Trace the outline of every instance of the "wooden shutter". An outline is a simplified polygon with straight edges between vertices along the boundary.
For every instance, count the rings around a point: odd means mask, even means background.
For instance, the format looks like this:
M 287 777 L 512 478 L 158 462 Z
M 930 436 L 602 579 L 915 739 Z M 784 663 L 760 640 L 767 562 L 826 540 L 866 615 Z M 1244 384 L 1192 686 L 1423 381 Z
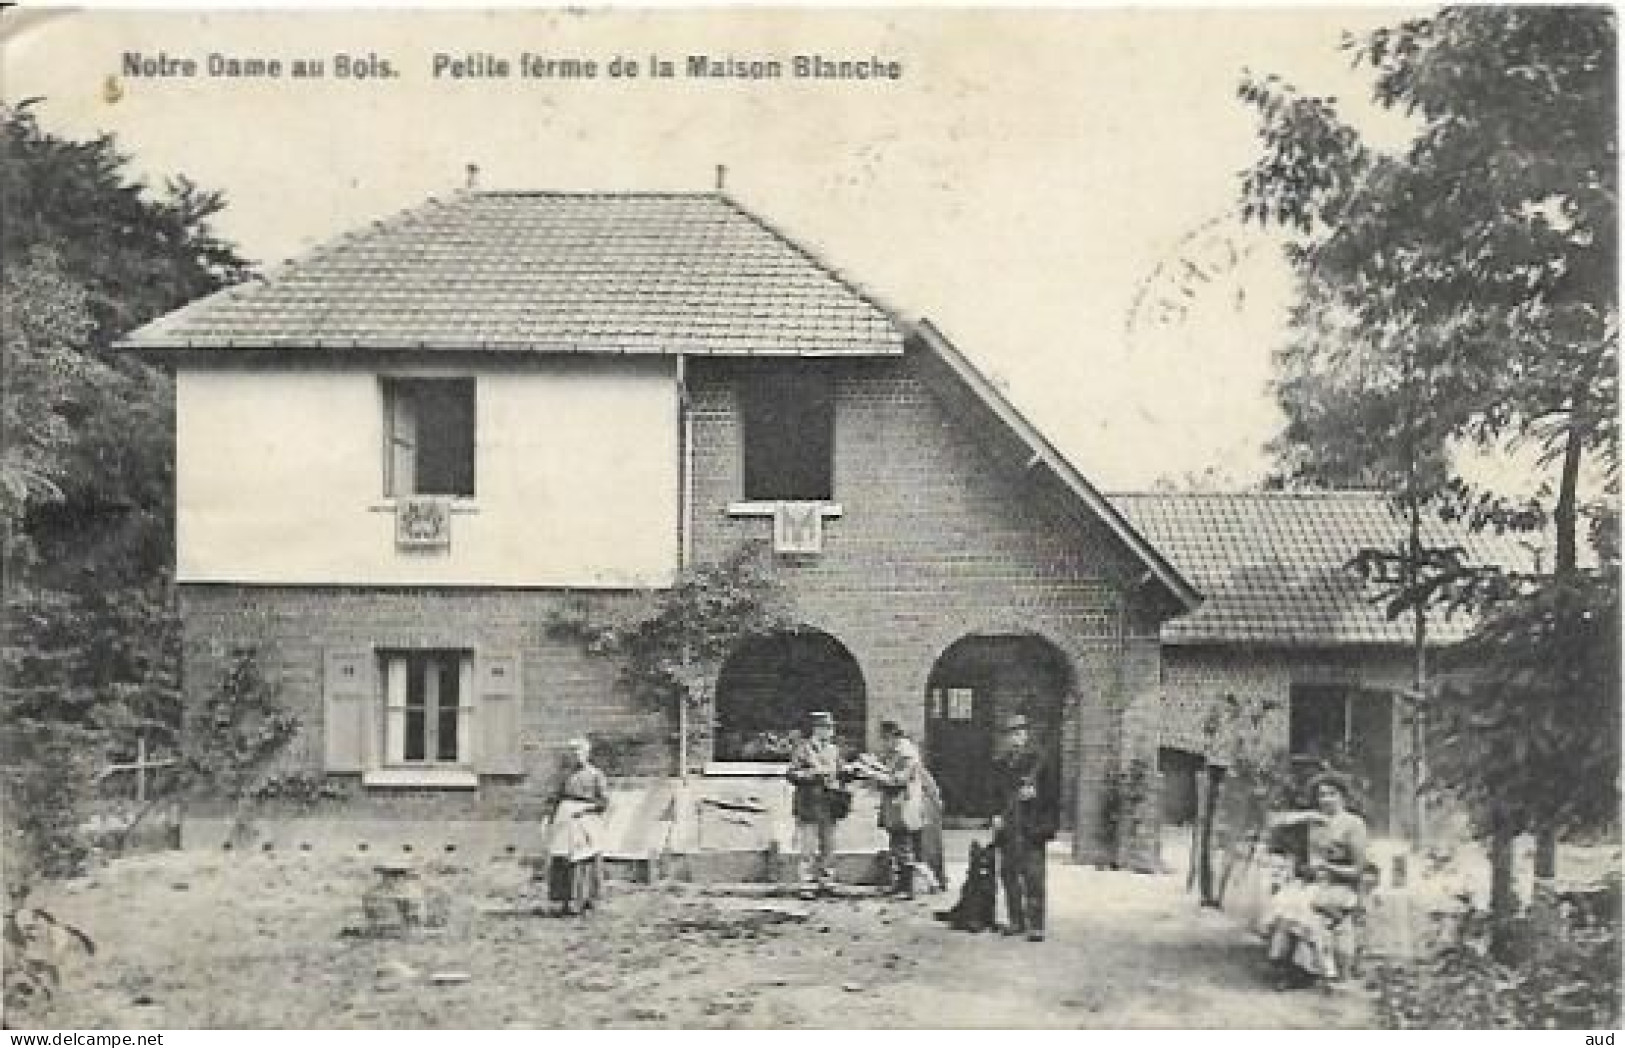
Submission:
M 457 656 L 458 678 L 458 689 L 456 762 L 463 767 L 472 764 L 476 750 L 473 737 L 477 697 L 474 682 L 473 660 L 471 656 L 461 652 Z
M 520 716 L 522 697 L 520 658 L 517 653 L 501 652 L 482 653 L 478 657 L 475 677 L 478 688 L 478 704 L 474 715 L 479 742 L 476 754 L 479 771 L 485 774 L 515 775 L 524 773 L 520 737 Z
M 371 762 L 373 710 L 376 699 L 374 679 L 374 656 L 368 649 L 329 650 L 325 655 L 324 678 L 324 769 L 329 772 L 358 772 L 366 770 Z
M 385 495 L 391 497 L 401 497 L 417 493 L 417 421 L 416 404 L 409 386 L 399 381 L 386 381 L 384 390 L 385 412 Z
M 406 710 L 409 667 L 408 658 L 403 654 L 395 654 L 386 659 L 386 671 L 384 695 L 385 737 L 385 759 L 388 766 L 399 766 L 405 762 Z

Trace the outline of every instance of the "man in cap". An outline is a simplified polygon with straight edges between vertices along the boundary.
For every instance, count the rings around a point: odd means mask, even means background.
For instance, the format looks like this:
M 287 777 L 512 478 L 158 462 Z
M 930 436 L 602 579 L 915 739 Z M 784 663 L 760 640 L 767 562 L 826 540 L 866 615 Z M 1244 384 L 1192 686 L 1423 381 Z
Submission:
M 1007 934 L 1024 934 L 1032 941 L 1044 940 L 1046 891 L 1045 862 L 1047 843 L 1055 836 L 1059 821 L 1058 786 L 1052 770 L 1030 737 L 1027 718 L 1019 713 L 1007 715 L 1002 721 L 1001 748 L 993 767 L 995 794 L 1001 812 L 991 820 L 1008 915 Z
M 786 775 L 794 786 L 793 811 L 797 826 L 797 846 L 800 858 L 800 875 L 805 891 L 830 892 L 835 882 L 834 858 L 836 822 L 846 813 L 839 810 L 842 781 L 842 768 L 839 750 L 834 740 L 834 722 L 831 713 L 817 710 L 807 715 L 808 735 L 798 740 L 792 750 Z
M 892 872 L 891 895 L 895 898 L 913 899 L 916 888 L 916 865 L 921 855 L 922 832 L 926 823 L 925 771 L 916 746 L 898 722 L 887 719 L 879 725 L 885 751 L 880 761 L 869 766 L 867 774 L 882 790 L 880 824 L 887 833 Z

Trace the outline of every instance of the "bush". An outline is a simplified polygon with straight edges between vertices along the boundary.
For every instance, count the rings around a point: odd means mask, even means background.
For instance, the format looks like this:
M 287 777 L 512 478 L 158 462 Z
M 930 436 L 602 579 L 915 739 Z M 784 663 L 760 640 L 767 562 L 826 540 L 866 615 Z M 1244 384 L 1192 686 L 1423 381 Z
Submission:
M 100 754 L 93 732 L 63 723 L 29 722 L 8 727 L 8 748 L 12 751 L 3 772 L 4 851 L 6 884 L 9 892 L 27 891 L 37 877 L 69 876 L 82 872 L 91 853 L 84 833 L 94 791 L 94 778 Z
M 89 938 L 74 927 L 60 923 L 48 910 L 28 903 L 32 889 L 41 877 L 70 876 L 84 871 L 91 853 L 83 827 L 90 807 L 99 752 L 92 732 L 61 723 L 30 721 L 6 727 L 7 759 L 0 780 L 0 810 L 3 814 L 4 839 L 0 846 L 3 855 L 5 887 L 3 969 L 5 1012 L 14 1015 L 48 1001 L 56 992 L 60 978 L 58 959 L 60 942 L 66 940 L 93 951 Z
M 1124 767 L 1113 770 L 1107 778 L 1102 814 L 1104 836 L 1113 849 L 1112 867 L 1116 868 L 1129 862 L 1129 853 L 1135 843 L 1133 839 L 1140 820 L 1146 816 L 1145 805 L 1154 793 L 1153 771 L 1149 762 L 1140 757 L 1135 757 Z
M 1576 1029 L 1617 1028 L 1621 1017 L 1619 883 L 1564 897 L 1543 895 L 1517 923 L 1512 960 L 1502 964 L 1489 953 L 1489 915 L 1479 910 L 1466 915 L 1459 940 L 1430 959 L 1407 965 L 1381 965 L 1372 974 L 1383 1024 L 1396 1028 L 1499 1029 Z
M 268 777 L 250 791 L 254 802 L 266 803 L 279 802 L 296 809 L 315 809 L 329 802 L 341 802 L 350 798 L 352 792 L 343 784 L 330 781 L 325 773 L 317 771 L 290 771 Z
M 279 687 L 264 676 L 256 647 L 235 649 L 216 689 L 207 695 L 201 709 L 188 719 L 183 749 L 183 765 L 189 788 L 193 794 L 229 800 L 234 806 L 231 840 L 239 844 L 252 837 L 252 812 L 275 777 L 274 766 L 301 729 L 299 719 L 282 706 Z

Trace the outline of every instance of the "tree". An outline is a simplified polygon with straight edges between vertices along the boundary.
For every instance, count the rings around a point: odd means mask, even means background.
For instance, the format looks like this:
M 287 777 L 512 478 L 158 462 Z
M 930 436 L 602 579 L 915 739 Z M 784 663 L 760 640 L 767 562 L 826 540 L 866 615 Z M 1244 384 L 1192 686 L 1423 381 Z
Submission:
M 1479 600 L 1485 620 L 1446 660 L 1454 673 L 1445 680 L 1440 739 L 1436 760 L 1490 826 L 1513 834 L 1533 827 L 1590 827 L 1607 825 L 1618 818 L 1620 761 L 1620 628 L 1618 571 L 1609 570 L 1512 581 L 1518 592 Z M 1508 585 L 1506 579 L 1492 579 L 1495 589 Z
M 1219 465 L 1210 465 L 1200 470 L 1187 470 L 1178 474 L 1163 473 L 1152 482 L 1151 490 L 1158 493 L 1176 494 L 1217 493 L 1230 493 L 1242 490 L 1248 487 L 1229 470 Z
M 1338 303 L 1336 290 L 1305 273 L 1291 314 L 1287 344 L 1275 352 L 1271 390 L 1286 419 L 1283 430 L 1266 446 L 1277 464 L 1265 482 L 1265 487 L 1413 491 L 1422 502 L 1443 489 L 1448 479 L 1448 419 L 1418 410 L 1422 362 L 1411 346 L 1384 332 L 1371 332 Z
M 249 275 L 249 265 L 211 229 L 210 221 L 226 207 L 222 193 L 203 189 L 183 175 L 167 179 L 160 193 L 127 175 L 130 157 L 119 151 L 115 138 L 105 134 L 85 142 L 66 139 L 42 129 L 28 105 L 0 108 L 5 130 L 0 145 L 6 176 L 0 186 L 0 206 L 6 221 L 0 229 L 0 258 L 24 260 L 35 247 L 47 246 L 57 253 L 62 268 L 85 289 L 95 325 L 90 345 L 104 355 L 113 340 L 144 322 Z
M 1369 577 L 1398 583 L 1393 615 L 1411 615 L 1412 686 L 1401 697 L 1401 722 L 1410 731 L 1412 781 L 1420 785 L 1412 797 L 1411 831 L 1420 842 L 1427 834 L 1426 793 L 1420 786 L 1426 779 L 1427 695 L 1430 682 L 1429 607 L 1426 601 L 1404 599 L 1437 581 L 1440 558 L 1450 553 L 1424 543 L 1424 517 L 1455 487 L 1449 472 L 1448 443 L 1462 418 L 1435 407 L 1436 398 L 1450 404 L 1437 362 L 1429 358 L 1413 325 L 1399 324 L 1372 330 L 1340 303 L 1337 289 L 1310 272 L 1302 277 L 1302 294 L 1293 315 L 1293 340 L 1275 356 L 1278 375 L 1274 386 L 1289 423 L 1271 446 L 1283 469 L 1268 480 L 1273 487 L 1293 484 L 1385 490 L 1393 495 L 1405 522 L 1405 538 L 1391 546 L 1356 550 L 1354 564 Z
M 1243 178 L 1243 215 L 1295 232 L 1288 256 L 1376 350 L 1391 359 L 1396 348 L 1415 355 L 1421 401 L 1449 435 L 1487 440 L 1511 437 L 1537 440 L 1561 471 L 1555 512 L 1558 571 L 1573 564 L 1580 461 L 1589 452 L 1617 475 L 1617 156 L 1613 14 L 1604 8 L 1465 8 L 1451 8 L 1344 45 L 1376 72 L 1374 100 L 1419 120 L 1418 134 L 1401 154 L 1380 153 L 1339 117 L 1334 99 L 1304 96 L 1272 77 L 1244 81 L 1240 95 L 1261 112 L 1264 155 Z M 1401 391 L 1391 385 L 1375 399 L 1390 400 Z
M 13 780 L 27 779 L 31 766 L 66 745 L 85 758 L 123 747 L 137 731 L 171 744 L 179 725 L 178 637 L 171 606 L 170 575 L 173 558 L 173 392 L 164 372 L 110 348 L 113 339 L 140 323 L 246 275 L 249 267 L 209 227 L 225 200 L 180 177 L 155 192 L 127 175 L 128 159 L 107 135 L 81 143 L 50 134 L 26 105 L 0 108 L 0 257 L 4 257 L 4 450 L 0 454 L 0 524 L 4 530 L 5 613 L 0 641 L 0 756 Z M 33 819 L 67 833 L 78 825 L 64 806 L 61 820 Z M 83 792 L 65 788 L 28 796 L 62 802 Z M 45 852 L 71 851 L 64 842 L 44 842 Z
M 1398 436 L 1410 505 L 1465 486 L 1424 476 L 1450 441 L 1535 442 L 1543 463 L 1558 470 L 1552 514 L 1556 549 L 1550 578 L 1535 586 L 1470 584 L 1478 595 L 1512 603 L 1505 609 L 1480 604 L 1487 623 L 1538 620 L 1567 593 L 1599 598 L 1582 580 L 1577 555 L 1583 460 L 1595 458 L 1610 495 L 1617 495 L 1617 161 L 1614 14 L 1606 8 L 1455 7 L 1344 43 L 1356 61 L 1374 70 L 1374 102 L 1410 115 L 1416 135 L 1398 152 L 1376 149 L 1340 117 L 1335 99 L 1304 95 L 1272 77 L 1246 79 L 1239 92 L 1261 115 L 1262 156 L 1243 178 L 1243 216 L 1290 231 L 1289 255 L 1315 305 L 1347 338 L 1298 342 L 1298 369 L 1277 387 L 1291 421 L 1282 447 L 1316 447 L 1349 435 L 1354 420 L 1387 420 L 1381 433 Z M 1552 690 L 1539 680 L 1537 660 L 1476 693 L 1500 696 L 1502 724 L 1553 729 L 1542 745 L 1581 747 L 1588 741 L 1545 715 Z M 1533 802 L 1479 812 L 1496 858 L 1496 900 L 1510 898 L 1510 834 L 1532 827 L 1552 832 L 1550 808 Z M 1412 542 L 1402 557 L 1413 566 L 1406 581 L 1416 612 L 1466 578 L 1445 565 L 1425 578 L 1415 569 L 1438 555 Z M 1483 763 L 1455 770 L 1475 782 L 1492 775 L 1536 789 L 1536 780 Z M 1386 382 L 1339 382 L 1354 355 L 1368 356 Z M 1468 493 L 1483 517 L 1512 519 L 1493 494 Z M 1584 692 L 1584 701 L 1617 703 L 1617 689 Z M 1376 459 L 1365 464 L 1392 480 L 1394 464 Z M 1316 362 L 1328 362 L 1333 381 L 1315 380 Z M 1486 641 L 1480 656 L 1512 650 Z
M 9 263 L 3 276 L 4 345 L 7 395 L 0 405 L 0 423 L 7 438 L 0 450 L 0 512 L 8 522 L 20 521 L 31 507 L 62 500 L 71 465 L 68 451 L 73 435 L 69 420 L 92 387 L 95 365 L 83 357 L 92 323 L 84 290 L 65 277 L 53 257 L 43 252 Z M 32 547 L 7 549 L 19 558 L 18 567 L 32 559 Z

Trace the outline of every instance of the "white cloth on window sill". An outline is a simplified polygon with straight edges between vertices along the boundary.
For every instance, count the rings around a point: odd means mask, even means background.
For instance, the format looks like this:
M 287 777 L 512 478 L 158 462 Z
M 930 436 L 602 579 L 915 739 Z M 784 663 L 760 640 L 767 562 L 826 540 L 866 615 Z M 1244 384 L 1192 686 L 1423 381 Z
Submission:
M 548 828 L 546 851 L 549 857 L 566 859 L 572 863 L 592 858 L 602 853 L 603 821 L 600 815 L 589 802 L 567 799 L 558 804 Z

